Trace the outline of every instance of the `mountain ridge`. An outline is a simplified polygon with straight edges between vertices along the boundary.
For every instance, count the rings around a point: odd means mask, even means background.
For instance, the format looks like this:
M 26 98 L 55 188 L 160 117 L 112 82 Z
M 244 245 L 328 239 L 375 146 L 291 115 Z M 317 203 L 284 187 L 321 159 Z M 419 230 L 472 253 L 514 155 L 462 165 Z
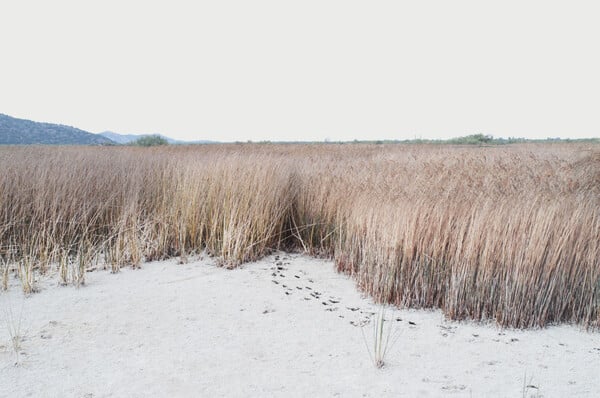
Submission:
M 70 126 L 44 122 L 38 122 L 26 119 L 17 118 L 4 114 L 0 113 L 0 145 L 103 145 L 114 145 L 115 142 L 106 137 Z

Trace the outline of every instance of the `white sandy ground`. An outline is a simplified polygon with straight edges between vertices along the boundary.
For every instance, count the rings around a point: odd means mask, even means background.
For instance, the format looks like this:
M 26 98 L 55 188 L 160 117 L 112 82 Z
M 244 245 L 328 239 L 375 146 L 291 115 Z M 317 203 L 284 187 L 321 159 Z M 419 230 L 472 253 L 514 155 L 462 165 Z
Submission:
M 24 299 L 15 282 L 9 292 L 0 294 L 0 379 L 0 397 L 273 397 L 398 397 L 523 397 L 523 384 L 536 386 L 525 389 L 528 396 L 559 397 L 600 397 L 600 333 L 588 333 L 570 325 L 531 331 L 502 330 L 494 326 L 445 321 L 440 311 L 387 311 L 397 341 L 388 353 L 384 369 L 376 369 L 370 361 L 360 326 L 351 325 L 362 321 L 379 308 L 355 289 L 354 281 L 334 271 L 332 262 L 279 252 L 282 270 L 277 270 L 275 255 L 234 270 L 219 269 L 209 257 L 181 265 L 174 260 L 144 264 L 141 270 L 124 269 L 119 274 L 97 271 L 88 273 L 86 287 L 58 287 L 55 276 L 40 280 L 41 292 Z M 18 365 L 8 343 L 5 312 L 9 306 L 17 317 L 22 313 L 23 352 Z M 371 323 L 363 329 L 371 341 Z

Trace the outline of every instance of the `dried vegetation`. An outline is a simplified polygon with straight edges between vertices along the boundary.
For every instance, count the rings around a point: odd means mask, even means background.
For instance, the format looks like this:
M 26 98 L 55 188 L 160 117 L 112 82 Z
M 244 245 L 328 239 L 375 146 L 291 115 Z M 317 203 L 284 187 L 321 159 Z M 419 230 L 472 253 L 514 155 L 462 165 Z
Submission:
M 276 249 L 297 250 L 334 258 L 338 269 L 351 275 L 376 301 L 421 308 L 440 308 L 452 319 L 494 320 L 505 326 L 532 327 L 564 322 L 600 327 L 600 149 L 592 144 L 538 144 L 485 147 L 335 144 L 325 145 L 232 145 L 147 148 L 66 148 L 26 147 L 0 148 L 0 287 L 13 271 L 20 275 L 24 292 L 35 292 L 35 275 L 56 266 L 62 283 L 85 284 L 85 269 L 99 263 L 117 273 L 122 266 L 140 266 L 141 262 L 179 256 L 184 260 L 190 253 L 206 250 L 228 268 L 257 259 Z

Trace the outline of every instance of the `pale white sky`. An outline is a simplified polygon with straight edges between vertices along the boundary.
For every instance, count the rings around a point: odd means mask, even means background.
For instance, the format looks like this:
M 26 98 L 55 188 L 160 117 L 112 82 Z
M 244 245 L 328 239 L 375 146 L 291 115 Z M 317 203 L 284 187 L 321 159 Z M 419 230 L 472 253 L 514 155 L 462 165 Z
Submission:
M 22 118 L 68 124 L 93 132 L 108 130 L 124 133 L 161 133 L 178 139 L 255 140 L 323 140 L 439 138 L 477 133 L 529 137 L 599 137 L 600 133 L 600 12 L 596 1 L 351 1 L 306 0 L 298 1 L 106 1 L 13 1 L 3 1 L 0 10 L 0 112 Z

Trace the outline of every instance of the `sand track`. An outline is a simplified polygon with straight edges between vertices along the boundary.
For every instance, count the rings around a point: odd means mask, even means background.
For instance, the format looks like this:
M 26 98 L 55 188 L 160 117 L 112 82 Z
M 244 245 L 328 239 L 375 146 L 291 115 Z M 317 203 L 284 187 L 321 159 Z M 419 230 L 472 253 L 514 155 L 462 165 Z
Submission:
M 389 396 L 442 396 L 489 397 L 522 396 L 523 384 L 530 385 L 527 396 L 559 397 L 564 396 L 594 397 L 600 390 L 600 334 L 581 331 L 578 327 L 562 326 L 530 331 L 502 330 L 492 325 L 447 322 L 439 311 L 386 311 L 398 340 L 387 355 L 385 368 L 378 370 L 371 364 L 360 327 L 371 337 L 371 319 L 379 308 L 357 291 L 352 280 L 334 272 L 332 263 L 299 255 L 280 253 L 233 270 L 218 268 L 210 258 L 197 259 L 181 266 L 174 260 L 144 264 L 141 270 L 124 269 L 119 275 L 103 271 L 88 273 L 85 288 L 58 287 L 56 278 L 51 276 L 40 281 L 41 292 L 24 299 L 16 284 L 6 293 L 0 294 L 0 305 L 22 315 L 23 352 L 16 367 L 3 317 L 0 332 L 0 397 L 86 397 L 309 396 L 372 397 Z

